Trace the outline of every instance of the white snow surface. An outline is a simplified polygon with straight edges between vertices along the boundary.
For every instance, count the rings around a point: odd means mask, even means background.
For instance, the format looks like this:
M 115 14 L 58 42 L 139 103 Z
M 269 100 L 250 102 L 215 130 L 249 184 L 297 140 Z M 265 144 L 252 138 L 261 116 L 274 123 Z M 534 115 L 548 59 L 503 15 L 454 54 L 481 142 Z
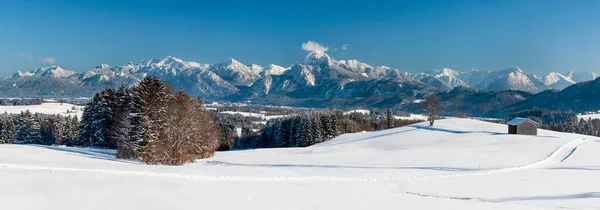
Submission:
M 281 148 L 218 152 L 214 157 L 183 166 L 155 166 L 115 159 L 113 150 L 29 145 L 0 145 L 0 195 L 3 209 L 195 209 L 201 207 L 205 209 L 472 209 L 599 209 L 600 203 L 597 180 L 600 175 L 600 142 L 594 137 L 540 130 L 537 136 L 507 135 L 505 125 L 466 119 L 437 120 L 433 127 L 423 123 L 383 131 L 346 134 L 326 142 L 306 148 Z
M 422 115 L 418 114 L 409 114 L 411 115 L 407 117 L 405 116 L 394 116 L 395 119 L 413 120 L 427 120 L 427 116 Z
M 81 106 L 65 103 L 43 103 L 40 105 L 34 105 L 12 106 L 0 106 L 0 113 L 19 114 L 28 110 L 33 113 L 54 114 L 60 114 L 66 116 L 70 115 L 71 116 L 77 116 L 80 120 L 83 112 L 83 106 Z M 76 109 L 72 111 L 72 107 L 76 107 Z M 68 109 L 69 113 L 66 113 Z
M 357 110 L 352 110 L 342 113 L 345 114 L 358 113 L 367 115 L 370 114 L 370 110 L 364 109 L 355 109 Z
M 596 113 L 598 114 L 585 114 L 576 116 L 579 118 L 577 119 L 580 119 L 589 120 L 590 118 L 593 119 L 600 119 L 600 113 Z
M 261 118 L 267 120 L 289 116 L 287 115 L 267 115 L 263 113 L 242 112 L 241 112 L 237 111 L 224 111 L 219 113 L 228 114 L 234 115 L 237 114 L 248 117 L 254 117 Z

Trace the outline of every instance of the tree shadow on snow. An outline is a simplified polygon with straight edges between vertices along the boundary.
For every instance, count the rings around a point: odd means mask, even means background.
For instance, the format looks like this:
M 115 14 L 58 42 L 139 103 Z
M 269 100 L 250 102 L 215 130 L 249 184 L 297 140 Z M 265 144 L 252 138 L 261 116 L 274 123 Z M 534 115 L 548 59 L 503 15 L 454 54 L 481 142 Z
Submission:
M 600 171 L 600 168 L 595 168 L 579 167 L 559 167 L 555 168 L 547 168 L 545 169 L 552 170 L 574 170 L 591 171 Z
M 579 199 L 583 199 L 600 198 L 600 192 L 590 192 L 573 194 L 561 195 L 555 195 L 533 196 L 509 197 L 505 198 L 493 199 L 480 198 L 462 197 L 451 197 L 434 195 L 409 192 L 406 192 L 407 194 L 412 195 L 424 197 L 440 198 L 444 199 L 461 200 L 470 200 L 487 202 L 498 203 L 506 202 L 525 201 L 533 201 L 556 200 L 562 200 Z
M 513 134 L 509 134 L 506 132 L 502 132 L 482 131 L 472 131 L 454 130 L 441 128 L 430 126 L 416 125 L 412 125 L 409 127 L 413 127 L 418 129 L 422 129 L 436 131 L 446 132 L 456 134 L 468 134 L 477 133 L 495 135 L 515 135 Z M 536 135 L 536 137 L 553 138 L 557 138 L 559 137 L 553 136 L 546 136 Z
M 565 195 L 561 195 L 539 196 L 533 196 L 511 197 L 505 198 L 488 200 L 486 201 L 493 202 L 501 202 L 522 201 L 544 200 L 558 200 L 579 199 L 585 199 L 596 198 L 600 198 L 600 192 L 588 192 L 584 193 L 572 194 Z
M 508 133 L 501 132 L 481 131 L 471 131 L 455 130 L 440 128 L 431 126 L 415 125 L 410 126 L 418 129 L 422 129 L 436 131 L 446 132 L 456 134 L 462 134 L 479 133 L 495 135 L 508 135 Z
M 124 163 L 136 163 L 135 161 L 122 159 L 117 159 L 115 156 L 115 152 L 110 150 L 104 149 L 89 148 L 67 147 L 58 146 L 38 145 L 28 145 L 30 146 L 47 149 L 63 152 L 66 154 L 83 157 L 102 160 L 106 160 Z
M 490 170 L 488 169 L 479 169 L 465 168 L 443 167 L 398 167 L 376 166 L 356 166 L 334 165 L 321 165 L 299 164 L 267 164 L 245 163 L 236 163 L 220 161 L 207 161 L 206 163 L 214 165 L 236 166 L 259 167 L 294 167 L 317 168 L 336 168 L 359 169 L 379 169 L 412 170 L 424 170 L 447 171 L 469 171 Z
M 362 141 L 367 140 L 374 139 L 387 136 L 403 133 L 416 130 L 418 129 L 409 129 L 407 130 L 403 130 L 394 132 L 379 134 L 380 135 L 371 136 L 363 138 L 353 140 L 334 143 L 329 143 L 325 142 L 320 145 L 324 146 L 329 146 L 342 144 L 346 144 L 346 143 Z

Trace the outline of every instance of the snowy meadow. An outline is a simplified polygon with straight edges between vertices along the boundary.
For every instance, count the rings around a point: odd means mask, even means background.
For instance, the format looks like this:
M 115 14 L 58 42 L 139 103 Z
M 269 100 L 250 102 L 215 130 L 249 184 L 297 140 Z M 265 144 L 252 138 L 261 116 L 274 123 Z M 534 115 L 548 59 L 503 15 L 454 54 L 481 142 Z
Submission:
M 600 174 L 600 165 L 597 161 L 600 142 L 594 137 L 540 130 L 538 136 L 507 135 L 504 125 L 465 119 L 438 120 L 433 127 L 423 123 L 381 131 L 346 134 L 325 142 L 304 148 L 278 148 L 217 152 L 214 157 L 177 167 L 144 165 L 134 161 L 116 159 L 114 150 L 27 145 L 0 145 L 0 176 L 6 179 L 0 179 L 0 194 L 7 209 L 55 209 L 59 208 L 108 209 L 124 209 L 142 207 L 146 209 L 195 209 L 199 204 L 211 209 L 362 209 L 366 208 L 395 209 L 594 209 L 600 207 L 600 198 L 595 181 Z

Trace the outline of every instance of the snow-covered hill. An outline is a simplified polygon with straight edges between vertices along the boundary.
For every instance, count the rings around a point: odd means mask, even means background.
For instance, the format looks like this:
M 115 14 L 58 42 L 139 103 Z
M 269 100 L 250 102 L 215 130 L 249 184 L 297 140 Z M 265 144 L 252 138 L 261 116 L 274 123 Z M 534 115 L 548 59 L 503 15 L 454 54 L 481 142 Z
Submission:
M 196 209 L 201 206 L 210 209 L 460 209 L 600 209 L 600 197 L 595 184 L 600 173 L 599 155 L 600 142 L 594 137 L 540 130 L 538 136 L 507 135 L 505 125 L 462 119 L 438 120 L 433 128 L 423 123 L 384 131 L 346 134 L 324 143 L 305 148 L 284 148 L 218 152 L 215 157 L 192 164 L 176 167 L 143 165 L 130 161 L 114 159 L 114 151 L 108 150 L 28 145 L 0 145 L 0 195 L 4 209 Z
M 33 105 L 11 106 L 0 106 L 0 113 L 19 114 L 28 110 L 33 113 L 54 114 L 77 116 L 80 120 L 83 112 L 83 106 L 81 106 L 65 103 L 43 103 L 40 105 Z

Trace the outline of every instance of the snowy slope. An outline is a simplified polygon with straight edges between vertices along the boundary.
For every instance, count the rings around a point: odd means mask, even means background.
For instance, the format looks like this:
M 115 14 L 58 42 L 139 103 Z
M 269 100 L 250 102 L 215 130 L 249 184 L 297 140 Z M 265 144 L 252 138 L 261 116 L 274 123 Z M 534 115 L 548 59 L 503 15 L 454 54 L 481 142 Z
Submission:
M 219 113 L 235 115 L 237 114 L 248 117 L 252 117 L 261 118 L 267 120 L 277 118 L 285 117 L 288 115 L 267 115 L 263 113 L 242 112 L 237 111 L 224 111 Z
M 506 126 L 465 119 L 436 120 L 436 126 L 430 127 L 424 123 L 384 131 L 347 134 L 321 144 L 305 148 L 266 149 L 220 152 L 214 157 L 181 167 L 151 166 L 115 159 L 111 150 L 86 149 L 24 145 L 0 145 L 0 196 L 4 209 L 197 209 L 201 206 L 208 209 L 474 209 L 598 209 L 600 205 L 596 182 L 600 172 L 599 153 L 600 143 L 592 137 L 539 130 L 539 136 L 506 135 Z
M 582 119 L 587 120 L 591 118 L 592 119 L 600 119 L 600 114 L 582 114 L 584 115 L 580 115 L 576 116 L 579 118 L 577 119 Z
M 0 106 L 0 113 L 19 114 L 24 111 L 29 110 L 33 113 L 56 114 L 76 116 L 80 119 L 83 112 L 83 106 L 74 105 L 66 103 L 43 103 L 40 105 L 35 105 L 13 106 Z M 75 110 L 71 109 L 75 106 Z M 70 113 L 67 113 L 67 109 L 68 111 Z
M 352 110 L 342 113 L 346 115 L 349 114 L 354 113 L 358 113 L 367 115 L 370 114 L 370 110 L 364 109 L 355 109 L 357 110 Z

